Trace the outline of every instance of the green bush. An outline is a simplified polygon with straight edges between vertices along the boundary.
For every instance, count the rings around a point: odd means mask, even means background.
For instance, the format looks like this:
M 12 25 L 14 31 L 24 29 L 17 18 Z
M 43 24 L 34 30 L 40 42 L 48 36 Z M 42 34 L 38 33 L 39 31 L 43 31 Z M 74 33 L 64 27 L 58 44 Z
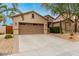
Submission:
M 51 27 L 50 29 L 50 33 L 60 33 L 60 27 Z
M 9 34 L 13 34 L 13 30 L 9 30 L 5 33 Z
M 6 34 L 5 39 L 13 38 L 13 36 L 11 35 L 7 35 Z

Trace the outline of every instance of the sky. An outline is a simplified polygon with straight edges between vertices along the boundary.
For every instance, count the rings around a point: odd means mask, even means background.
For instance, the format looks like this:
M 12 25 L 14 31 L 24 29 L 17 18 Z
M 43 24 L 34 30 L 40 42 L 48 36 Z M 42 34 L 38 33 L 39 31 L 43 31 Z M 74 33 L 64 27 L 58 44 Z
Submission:
M 40 3 L 19 3 L 19 7 L 18 5 L 19 10 L 21 10 L 23 12 L 34 11 L 38 13 L 43 16 L 47 15 L 51 15 L 51 13 L 46 9 L 42 6 L 41 5 Z M 13 23 L 12 19 L 8 19 L 7 17 L 6 24 L 8 24 L 9 25 Z M 12 6 L 8 3 L 6 4 L 10 7 Z M 0 23 L 3 24 L 3 23 L 4 22 Z

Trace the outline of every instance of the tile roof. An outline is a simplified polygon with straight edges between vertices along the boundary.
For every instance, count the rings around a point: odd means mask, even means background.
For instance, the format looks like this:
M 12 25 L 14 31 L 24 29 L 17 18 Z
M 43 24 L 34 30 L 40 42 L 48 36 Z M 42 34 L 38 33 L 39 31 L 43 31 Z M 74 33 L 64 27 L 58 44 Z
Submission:
M 53 22 L 54 18 L 52 16 L 48 15 L 47 15 L 45 16 L 44 16 L 49 22 Z M 46 18 L 46 17 L 47 17 L 48 18 Z M 50 18 L 50 19 L 49 20 L 49 18 Z

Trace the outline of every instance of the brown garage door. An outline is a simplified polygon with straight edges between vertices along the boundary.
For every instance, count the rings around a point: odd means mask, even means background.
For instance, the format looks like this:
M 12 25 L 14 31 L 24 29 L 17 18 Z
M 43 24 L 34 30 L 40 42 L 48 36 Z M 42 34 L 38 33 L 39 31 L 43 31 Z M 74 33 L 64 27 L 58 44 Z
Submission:
M 40 34 L 44 33 L 44 25 L 42 24 L 38 24 L 26 23 L 19 23 L 19 34 Z

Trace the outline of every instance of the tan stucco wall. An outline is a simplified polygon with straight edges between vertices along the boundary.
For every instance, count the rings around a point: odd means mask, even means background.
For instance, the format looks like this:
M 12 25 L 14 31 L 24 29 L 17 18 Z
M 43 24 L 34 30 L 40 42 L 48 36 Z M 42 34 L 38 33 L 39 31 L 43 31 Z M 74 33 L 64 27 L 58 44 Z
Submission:
M 48 23 L 50 23 L 49 27 L 53 27 L 53 20 L 54 20 L 52 16 L 52 18 L 49 16 L 45 16 L 45 17 L 48 21 Z
M 71 27 L 68 25 L 67 25 L 68 24 L 64 22 L 68 22 L 69 24 L 70 21 L 67 20 L 67 21 L 62 18 L 64 17 L 60 16 L 54 21 L 54 22 L 53 26 L 56 27 L 57 26 L 61 26 L 59 24 L 61 20 L 62 22 L 62 31 L 66 33 L 69 32 L 65 30 L 68 29 L 66 30 L 70 30 L 74 31 L 74 24 L 75 23 L 71 22 Z M 71 19 L 74 21 L 74 15 Z M 67 17 L 67 14 L 63 15 Z M 65 23 L 66 25 L 66 29 L 65 27 Z
M 53 27 L 57 27 L 61 25 L 60 24 L 58 21 L 57 23 L 53 23 Z
M 62 32 L 65 32 L 65 22 L 62 22 Z
M 62 22 L 62 31 L 65 32 L 65 22 Z M 53 27 L 60 27 L 60 22 L 56 23 L 55 24 L 54 22 Z
M 77 22 L 77 27 L 79 33 L 79 22 Z
M 53 16 L 52 18 L 49 16 L 45 16 L 45 17 L 48 21 L 49 22 L 53 22 L 54 18 L 53 20 Z
M 48 30 L 47 25 L 47 20 L 37 14 L 33 12 L 31 13 L 26 14 L 25 13 L 24 18 L 23 22 L 21 16 L 13 17 L 13 21 L 14 25 L 13 23 L 14 34 L 18 34 L 19 24 L 19 22 L 31 23 L 35 23 L 44 24 L 44 33 L 47 33 L 47 28 Z M 34 14 L 34 19 L 32 19 L 32 14 Z M 15 24 L 16 23 L 18 24 Z
M 74 28 L 74 24 L 75 23 L 71 22 L 71 27 L 69 23 L 70 22 L 66 23 L 64 20 L 62 23 L 62 30 L 65 34 L 66 33 L 70 31 L 74 31 L 75 27 Z M 54 22 L 53 27 L 57 27 L 60 26 L 60 22 L 56 23 L 55 24 Z M 78 27 L 79 25 L 78 23 L 77 30 L 78 28 L 78 32 L 79 31 Z M 68 31 L 65 30 L 70 30 Z M 65 27 L 66 27 L 66 28 L 65 29 Z

